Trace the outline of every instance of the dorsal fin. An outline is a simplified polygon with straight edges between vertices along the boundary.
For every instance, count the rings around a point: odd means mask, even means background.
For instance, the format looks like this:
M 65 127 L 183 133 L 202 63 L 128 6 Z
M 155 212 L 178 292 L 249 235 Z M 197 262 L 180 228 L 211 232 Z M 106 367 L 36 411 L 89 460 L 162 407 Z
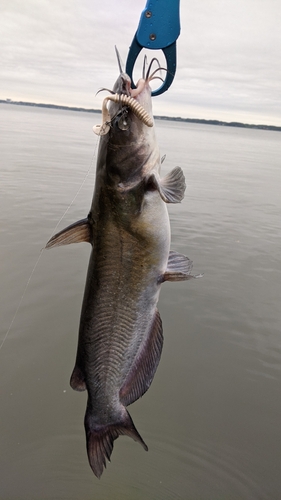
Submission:
M 72 373 L 70 381 L 70 385 L 72 388 L 72 389 L 80 392 L 86 390 L 86 386 L 85 379 L 84 375 L 80 367 L 76 363 Z

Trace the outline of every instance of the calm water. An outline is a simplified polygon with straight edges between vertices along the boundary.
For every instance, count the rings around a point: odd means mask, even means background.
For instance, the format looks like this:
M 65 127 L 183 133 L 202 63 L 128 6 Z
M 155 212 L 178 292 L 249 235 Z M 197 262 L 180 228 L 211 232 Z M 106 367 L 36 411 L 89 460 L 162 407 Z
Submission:
M 3 340 L 20 303 L 18 311 L 8 336 L 0 351 L 0 451 L 0 500 L 169 500 L 174 499 L 199 500 L 279 500 L 281 488 L 281 330 L 281 234 L 280 230 L 281 210 L 281 134 L 276 132 L 161 122 L 156 123 L 162 153 L 167 155 L 163 168 L 163 174 L 178 164 L 185 170 L 188 188 L 183 204 L 169 207 L 172 229 L 172 248 L 188 255 L 194 262 L 194 273 L 205 272 L 203 279 L 182 283 L 166 283 L 162 288 L 159 306 L 164 325 L 165 344 L 161 362 L 149 393 L 129 408 L 136 426 L 149 447 L 148 454 L 132 440 L 124 437 L 115 442 L 112 460 L 100 481 L 95 478 L 87 462 L 83 422 L 87 396 L 70 390 L 69 379 L 75 359 L 79 316 L 90 249 L 86 243 L 43 252 L 26 291 L 26 285 L 42 249 L 71 203 L 57 230 L 87 215 L 92 196 L 97 139 L 92 132 L 92 126 L 100 121 L 99 115 L 4 105 L 0 106 L 0 183 L 1 321 L 0 342 Z M 88 171 L 87 180 L 76 195 Z

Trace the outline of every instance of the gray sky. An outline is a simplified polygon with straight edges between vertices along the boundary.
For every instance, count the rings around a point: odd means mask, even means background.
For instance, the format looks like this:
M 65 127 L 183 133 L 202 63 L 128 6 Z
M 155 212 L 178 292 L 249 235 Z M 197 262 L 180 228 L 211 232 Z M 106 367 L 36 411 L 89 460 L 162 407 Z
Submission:
M 181 34 L 178 40 L 178 68 L 172 87 L 163 95 L 153 98 L 154 114 L 164 115 L 281 125 L 281 0 L 181 0 Z M 118 75 L 118 69 L 114 48 L 115 43 L 125 64 L 129 47 L 138 25 L 140 14 L 146 4 L 145 0 L 0 0 L 0 98 L 78 106 L 89 108 L 100 108 L 104 94 L 94 95 L 102 87 L 112 87 Z

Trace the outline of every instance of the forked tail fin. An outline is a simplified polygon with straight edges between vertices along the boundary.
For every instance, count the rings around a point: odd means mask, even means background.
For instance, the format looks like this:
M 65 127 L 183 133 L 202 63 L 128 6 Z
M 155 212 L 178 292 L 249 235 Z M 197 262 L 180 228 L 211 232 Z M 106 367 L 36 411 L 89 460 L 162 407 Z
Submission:
M 113 447 L 114 440 L 121 435 L 125 435 L 129 436 L 141 444 L 146 451 L 149 451 L 147 446 L 136 429 L 132 420 L 127 410 L 123 406 L 122 418 L 114 424 L 102 425 L 94 425 L 93 422 L 92 416 L 89 410 L 87 409 L 84 422 L 86 435 L 88 459 L 91 467 L 95 475 L 100 478 L 106 465 L 106 458 L 109 462 Z

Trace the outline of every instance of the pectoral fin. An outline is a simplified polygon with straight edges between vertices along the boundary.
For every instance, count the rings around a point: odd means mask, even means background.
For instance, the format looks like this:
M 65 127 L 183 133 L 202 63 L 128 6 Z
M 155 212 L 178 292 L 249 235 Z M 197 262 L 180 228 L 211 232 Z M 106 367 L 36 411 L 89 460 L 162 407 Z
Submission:
M 193 266 L 193 262 L 187 257 L 174 251 L 170 251 L 169 256 L 167 268 L 166 272 L 162 276 L 160 281 L 164 282 L 165 281 L 182 281 L 202 277 L 202 274 L 198 275 L 190 275 Z
M 154 186 L 155 190 L 156 188 L 164 202 L 169 203 L 180 203 L 184 197 L 185 189 L 186 189 L 185 178 L 182 170 L 180 167 L 176 167 L 168 174 L 161 180 L 156 174 L 152 174 L 149 179 L 149 183 Z
M 87 242 L 91 243 L 91 227 L 89 222 L 87 218 L 79 221 L 75 223 L 70 225 L 66 228 L 54 235 L 47 243 L 46 248 L 52 248 L 58 246 L 67 245 L 73 243 L 83 242 Z
M 145 343 L 140 349 L 140 351 L 119 393 L 121 403 L 126 406 L 131 404 L 143 395 L 147 391 L 151 384 L 160 360 L 163 344 L 162 322 L 158 310 L 156 310 L 149 334 Z

